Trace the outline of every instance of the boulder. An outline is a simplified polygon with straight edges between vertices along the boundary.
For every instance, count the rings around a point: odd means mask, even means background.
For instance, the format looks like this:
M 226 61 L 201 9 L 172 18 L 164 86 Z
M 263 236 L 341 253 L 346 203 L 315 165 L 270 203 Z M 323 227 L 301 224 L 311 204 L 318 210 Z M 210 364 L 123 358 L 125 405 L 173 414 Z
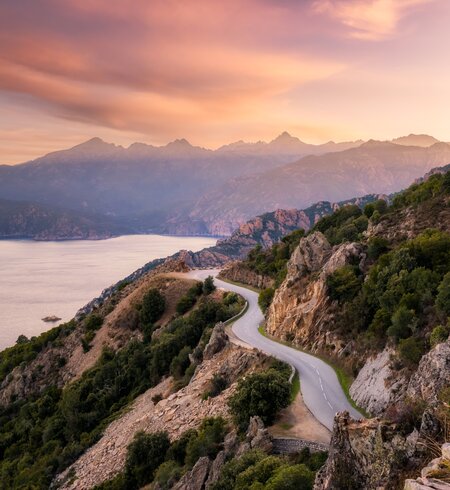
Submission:
M 203 489 L 208 476 L 209 471 L 211 466 L 211 462 L 209 458 L 205 456 L 200 458 L 194 466 L 191 471 L 187 472 L 175 486 L 174 485 L 174 490 L 201 490 Z
M 206 360 L 210 359 L 216 354 L 222 350 L 227 344 L 228 340 L 228 336 L 225 330 L 225 325 L 221 322 L 216 325 L 213 330 L 209 341 L 204 350 L 203 357 Z

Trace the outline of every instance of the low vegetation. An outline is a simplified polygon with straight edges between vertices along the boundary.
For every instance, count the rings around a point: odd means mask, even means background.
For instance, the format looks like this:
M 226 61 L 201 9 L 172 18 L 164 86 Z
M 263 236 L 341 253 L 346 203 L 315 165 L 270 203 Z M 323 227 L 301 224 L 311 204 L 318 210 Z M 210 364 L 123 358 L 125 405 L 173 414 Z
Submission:
M 37 357 L 42 350 L 53 345 L 57 345 L 58 341 L 71 333 L 75 327 L 75 322 L 72 321 L 53 328 L 36 337 L 29 339 L 23 335 L 19 336 L 17 343 L 14 346 L 7 348 L 0 352 L 0 382 L 4 380 L 9 373 L 16 367 L 24 363 L 28 363 Z
M 211 490 L 232 490 L 253 488 L 264 490 L 309 490 L 313 488 L 315 473 L 324 463 L 326 459 L 326 453 L 317 453 L 311 454 L 307 448 L 296 455 L 289 457 L 268 455 L 258 450 L 252 450 L 245 453 L 240 457 L 235 457 L 224 465 L 219 480 L 212 486 Z
M 244 263 L 247 267 L 259 274 L 267 276 L 275 280 L 275 287 L 281 284 L 285 277 L 286 273 L 286 265 L 292 253 L 304 235 L 304 230 L 300 229 L 282 238 L 281 242 L 274 245 L 269 249 L 264 249 L 259 245 L 254 248 L 248 255 Z
M 83 451 L 97 440 L 105 426 L 131 401 L 139 394 L 158 383 L 164 375 L 171 373 L 176 377 L 191 377 L 194 368 L 188 354 L 192 349 L 201 360 L 201 352 L 215 323 L 226 320 L 234 314 L 235 304 L 227 305 L 204 296 L 189 315 L 175 319 L 155 339 L 147 337 L 143 341 L 133 340 L 124 348 L 116 352 L 106 349 L 94 367 L 86 371 L 78 381 L 70 384 L 62 390 L 52 387 L 37 395 L 0 408 L 0 479 L 3 488 L 48 488 L 53 476 L 74 461 Z M 51 342 L 55 342 L 67 326 L 54 329 L 41 338 L 39 343 L 35 340 L 19 344 L 12 349 L 16 356 L 25 359 L 24 352 L 34 353 L 33 346 L 41 348 Z M 8 353 L 2 360 L 18 361 Z M 87 325 L 95 325 L 97 321 L 86 319 Z
M 363 336 L 374 345 L 381 347 L 389 340 L 397 344 L 400 358 L 406 365 L 415 365 L 428 349 L 445 337 L 450 306 L 448 287 L 450 264 L 450 234 L 437 230 L 428 230 L 411 240 L 405 241 L 386 253 L 380 255 L 364 278 L 358 266 L 344 266 L 329 276 L 327 281 L 330 297 L 340 302 L 342 307 L 338 316 L 337 327 L 356 336 Z
M 236 392 L 230 399 L 229 404 L 231 413 L 237 426 L 244 432 L 247 428 L 251 416 L 259 416 L 267 426 L 272 424 L 277 413 L 283 408 L 287 407 L 291 400 L 291 383 L 289 382 L 290 370 L 289 366 L 277 362 L 268 370 L 251 374 L 240 380 Z
M 223 418 L 205 418 L 197 430 L 188 430 L 177 440 L 171 444 L 165 432 L 152 433 L 148 434 L 141 432 L 135 435 L 133 442 L 128 447 L 125 470 L 113 479 L 106 482 L 96 487 L 97 490 L 136 490 L 154 481 L 163 489 L 169 489 L 180 479 L 183 474 L 190 470 L 201 457 L 206 456 L 213 459 L 221 449 L 224 438 L 229 428 Z

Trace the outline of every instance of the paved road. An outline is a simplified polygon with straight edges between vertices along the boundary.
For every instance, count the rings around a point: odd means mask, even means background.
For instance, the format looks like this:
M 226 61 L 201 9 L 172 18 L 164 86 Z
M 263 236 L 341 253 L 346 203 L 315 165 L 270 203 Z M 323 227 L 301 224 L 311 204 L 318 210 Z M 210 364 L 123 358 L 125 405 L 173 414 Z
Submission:
M 335 372 L 328 364 L 313 356 L 276 342 L 265 337 L 257 330 L 264 318 L 257 302 L 258 294 L 246 288 L 225 282 L 215 278 L 215 283 L 218 287 L 238 293 L 248 301 L 249 307 L 246 313 L 233 324 L 233 331 L 241 340 L 254 347 L 294 366 L 300 374 L 301 390 L 305 404 L 312 413 L 323 425 L 332 430 L 334 416 L 336 412 L 347 410 L 353 418 L 359 419 L 363 416 L 350 405 L 342 389 Z M 190 277 L 202 280 L 209 275 L 216 276 L 220 270 L 194 270 L 187 273 Z

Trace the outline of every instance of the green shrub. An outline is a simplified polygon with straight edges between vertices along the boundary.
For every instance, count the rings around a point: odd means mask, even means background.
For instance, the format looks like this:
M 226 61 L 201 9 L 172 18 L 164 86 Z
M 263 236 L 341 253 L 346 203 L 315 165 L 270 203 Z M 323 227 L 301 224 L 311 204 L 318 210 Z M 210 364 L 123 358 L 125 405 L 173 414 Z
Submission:
M 312 231 L 321 231 L 332 245 L 336 245 L 346 241 L 353 241 L 357 240 L 361 237 L 361 233 L 367 229 L 368 221 L 367 217 L 362 215 L 361 209 L 355 205 L 346 205 L 336 211 L 331 216 L 326 216 L 320 219 L 313 228 Z
M 224 377 L 218 374 L 214 374 L 214 375 L 211 381 L 211 385 L 209 390 L 205 393 L 205 398 L 214 397 L 218 396 L 218 395 L 228 387 L 228 380 Z
M 417 365 L 422 357 L 424 353 L 424 346 L 422 341 L 414 337 L 410 337 L 405 339 L 400 340 L 398 348 L 399 354 L 401 359 L 408 365 Z
M 315 474 L 304 465 L 300 464 L 298 465 L 280 467 L 268 481 L 263 490 L 312 490 L 314 482 Z
M 374 217 L 373 216 L 375 212 L 380 216 L 386 212 L 388 207 L 386 201 L 381 199 L 367 204 L 364 208 L 364 215 L 368 218 Z
M 350 265 L 346 265 L 337 269 L 327 277 L 327 281 L 328 293 L 331 299 L 341 302 L 346 302 L 352 300 L 360 290 L 362 285 L 360 277 L 355 271 L 359 270 L 355 267 Z
M 239 298 L 237 294 L 233 292 L 229 292 L 225 294 L 223 302 L 224 301 L 225 306 L 229 306 L 238 302 Z
M 25 335 L 21 334 L 22 335 L 19 335 L 16 341 L 16 344 L 25 344 L 29 342 L 30 341 Z
M 255 484 L 265 484 L 283 464 L 283 462 L 278 456 L 266 456 L 264 459 L 249 467 L 237 476 L 235 486 L 234 485 L 235 490 L 245 490 L 250 488 L 254 488 Z
M 194 296 L 186 295 L 182 297 L 181 297 L 176 306 L 176 309 L 177 313 L 181 315 L 187 312 L 194 306 L 196 302 L 196 297 Z
M 179 354 L 172 359 L 170 366 L 170 374 L 176 379 L 180 379 L 184 374 L 186 370 L 190 364 L 190 360 L 189 356 L 193 350 L 189 346 L 185 346 L 180 350 Z
M 220 476 L 217 482 L 213 484 L 210 490 L 233 490 L 235 487 L 236 479 L 240 473 L 244 472 L 248 468 L 256 464 L 265 458 L 266 454 L 259 450 L 251 450 L 246 452 L 240 457 L 236 457 L 225 463 L 221 471 Z
M 258 304 L 262 311 L 265 312 L 270 305 L 273 299 L 275 292 L 274 288 L 267 288 L 262 290 L 259 294 L 258 299 Z
M 438 287 L 438 293 L 436 299 L 436 305 L 440 312 L 446 316 L 450 316 L 450 271 L 443 277 L 442 281 Z
M 160 464 L 164 461 L 166 453 L 170 446 L 170 442 L 166 432 L 160 432 L 149 434 L 142 432 L 138 432 L 135 436 L 133 441 L 128 447 L 125 469 L 125 477 L 129 484 L 129 488 L 139 488 L 153 480 L 154 473 Z
M 394 313 L 391 319 L 391 325 L 388 330 L 388 335 L 395 338 L 397 340 L 404 339 L 410 336 L 414 330 L 417 323 L 417 319 L 414 310 L 411 310 L 404 306 L 400 306 Z
M 86 331 L 94 331 L 98 330 L 101 326 L 103 322 L 103 318 L 102 317 L 98 315 L 93 313 L 88 316 L 84 321 L 84 326 Z
M 214 278 L 211 276 L 209 276 L 204 280 L 203 285 L 203 293 L 204 295 L 208 295 L 212 293 L 216 288 L 215 284 L 214 283 Z
M 368 245 L 367 252 L 369 259 L 375 260 L 381 255 L 388 251 L 389 241 L 381 237 L 371 237 L 368 241 Z
M 154 288 L 151 289 L 144 295 L 140 311 L 140 319 L 143 324 L 152 324 L 159 320 L 163 314 L 165 310 L 165 299 L 158 289 Z
M 399 208 L 411 205 L 415 206 L 438 195 L 446 192 L 446 181 L 448 178 L 448 172 L 446 175 L 436 174 L 429 177 L 426 181 L 419 184 L 413 184 L 408 189 L 397 195 L 394 199 L 393 204 L 394 208 Z
M 274 369 L 270 369 L 263 372 L 251 374 L 240 380 L 236 391 L 229 401 L 230 410 L 238 426 L 244 431 L 247 427 L 251 416 L 259 415 L 266 425 L 270 425 L 274 419 L 279 410 L 289 405 L 291 388 L 288 379 L 282 374 Z
M 431 333 L 430 338 L 430 343 L 431 347 L 433 347 L 440 343 L 445 342 L 447 339 L 449 335 L 449 328 L 442 325 L 438 325 L 440 326 L 435 327 Z
M 214 459 L 222 447 L 223 440 L 226 433 L 226 421 L 220 417 L 204 419 L 198 430 L 196 437 L 189 438 L 186 448 L 186 455 L 185 459 L 186 465 L 191 469 L 199 459 L 204 456 L 208 456 L 210 459 Z
M 168 490 L 172 488 L 182 475 L 182 469 L 176 462 L 172 460 L 168 460 L 160 465 L 157 470 L 155 476 L 154 481 L 158 484 L 160 489 L 164 490 Z
M 167 453 L 167 459 L 175 461 L 179 466 L 184 466 L 186 462 L 186 455 L 187 447 L 190 441 L 198 437 L 198 432 L 194 429 L 189 429 L 182 434 L 180 438 L 176 440 L 172 443 L 170 448 Z
M 328 453 L 324 451 L 311 452 L 310 447 L 305 447 L 298 453 L 294 456 L 293 460 L 295 464 L 302 464 L 307 466 L 311 470 L 315 472 L 319 470 L 325 463 L 327 459 Z
M 179 301 L 176 306 L 177 313 L 181 315 L 184 314 L 192 308 L 196 303 L 197 299 L 203 292 L 203 282 L 198 282 L 188 290 L 188 291 Z

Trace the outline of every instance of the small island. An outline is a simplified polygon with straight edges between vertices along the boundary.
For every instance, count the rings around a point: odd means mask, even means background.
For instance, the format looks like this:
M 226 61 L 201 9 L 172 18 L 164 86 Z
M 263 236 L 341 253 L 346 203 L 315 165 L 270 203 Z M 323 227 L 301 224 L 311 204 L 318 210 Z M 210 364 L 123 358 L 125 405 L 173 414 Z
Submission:
M 56 322 L 61 320 L 61 318 L 60 318 L 55 315 L 50 315 L 52 316 L 47 316 L 43 318 L 42 317 L 42 321 L 47 322 Z

